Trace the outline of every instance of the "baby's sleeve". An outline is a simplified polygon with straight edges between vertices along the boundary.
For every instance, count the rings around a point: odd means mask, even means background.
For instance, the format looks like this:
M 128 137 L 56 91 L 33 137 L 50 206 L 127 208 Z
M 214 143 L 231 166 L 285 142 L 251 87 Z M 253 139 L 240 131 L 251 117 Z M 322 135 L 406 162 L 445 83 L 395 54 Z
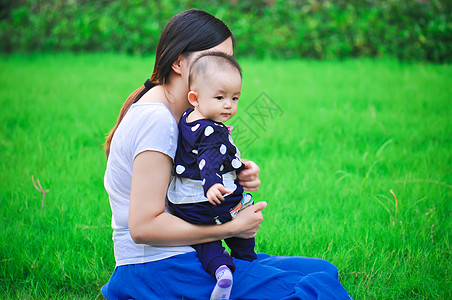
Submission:
M 218 183 L 223 184 L 221 172 L 224 167 L 223 163 L 225 162 L 227 149 L 226 146 L 225 136 L 218 126 L 212 126 L 210 125 L 205 127 L 203 132 L 201 134 L 199 141 L 198 154 L 197 161 L 199 169 L 205 196 L 206 196 L 207 192 L 211 186 Z

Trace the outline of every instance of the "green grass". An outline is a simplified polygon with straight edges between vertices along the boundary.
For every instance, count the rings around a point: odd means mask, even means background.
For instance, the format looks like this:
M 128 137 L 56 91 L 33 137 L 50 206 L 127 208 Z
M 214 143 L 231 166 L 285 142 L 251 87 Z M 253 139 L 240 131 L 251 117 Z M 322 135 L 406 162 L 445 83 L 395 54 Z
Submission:
M 242 148 L 242 156 L 256 161 L 261 167 L 262 186 L 255 198 L 269 203 L 257 240 L 257 251 L 278 255 L 298 255 L 325 258 L 338 266 L 342 284 L 355 299 L 448 299 L 452 297 L 451 272 L 452 126 L 452 67 L 446 65 L 408 64 L 390 60 L 300 61 L 261 61 L 240 59 L 244 70 L 243 94 L 235 124 L 236 143 Z M 113 125 L 125 97 L 151 74 L 153 58 L 106 54 L 0 55 L 0 299 L 92 299 L 98 297 L 100 288 L 108 279 L 114 268 L 110 223 L 111 212 L 103 184 L 105 161 L 102 145 L 105 134 Z M 41 215 L 42 194 L 33 187 L 32 176 L 39 179 L 44 189 L 49 189 Z M 269 98 L 258 97 L 264 91 Z

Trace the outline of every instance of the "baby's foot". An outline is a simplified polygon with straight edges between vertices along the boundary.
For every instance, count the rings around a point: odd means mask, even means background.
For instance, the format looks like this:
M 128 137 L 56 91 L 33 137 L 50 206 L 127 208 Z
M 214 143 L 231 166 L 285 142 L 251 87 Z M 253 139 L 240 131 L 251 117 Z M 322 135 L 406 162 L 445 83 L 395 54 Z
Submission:
M 215 273 L 216 279 L 217 277 L 217 282 L 213 291 L 211 295 L 211 300 L 220 300 L 229 299 L 232 287 L 233 280 L 231 271 L 230 270 L 227 266 L 224 265 L 219 267 Z

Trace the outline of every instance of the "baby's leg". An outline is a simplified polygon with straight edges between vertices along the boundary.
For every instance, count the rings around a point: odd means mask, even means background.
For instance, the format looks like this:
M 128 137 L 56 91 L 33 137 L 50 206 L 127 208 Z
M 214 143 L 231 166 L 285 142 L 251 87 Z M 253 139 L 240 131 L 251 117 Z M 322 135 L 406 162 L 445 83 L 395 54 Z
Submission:
M 232 273 L 235 269 L 235 266 L 231 257 L 225 250 L 220 240 L 215 242 L 200 244 L 192 246 L 196 249 L 199 258 L 205 270 L 216 278 L 217 282 L 211 295 L 211 299 L 228 299 L 231 293 L 233 280 L 232 277 Z
M 205 243 L 201 244 L 193 245 L 193 247 L 197 252 L 199 258 L 202 264 L 204 269 L 214 277 L 216 276 L 215 273 L 220 266 L 225 265 L 229 267 L 233 273 L 235 269 L 235 265 L 233 262 L 232 258 L 222 245 L 222 241 L 217 241 L 213 242 Z
M 237 238 L 233 238 L 225 239 L 226 244 L 230 247 L 231 251 L 231 255 L 232 257 L 248 261 L 252 261 L 257 259 L 257 256 L 254 250 L 255 246 L 255 239 L 253 238 L 249 239 L 245 239 Z

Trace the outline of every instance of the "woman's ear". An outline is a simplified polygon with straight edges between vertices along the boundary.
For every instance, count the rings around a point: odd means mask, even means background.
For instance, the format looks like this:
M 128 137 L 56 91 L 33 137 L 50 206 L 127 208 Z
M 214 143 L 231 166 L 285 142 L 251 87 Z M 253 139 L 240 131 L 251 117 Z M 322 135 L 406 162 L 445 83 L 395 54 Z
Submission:
M 182 68 L 184 68 L 186 63 L 187 63 L 187 58 L 180 54 L 176 61 L 173 62 L 172 66 L 172 70 L 176 73 L 180 75 L 182 74 Z
M 195 107 L 197 107 L 199 104 L 198 98 L 197 96 L 197 92 L 191 90 L 188 94 L 188 100 L 191 105 Z

